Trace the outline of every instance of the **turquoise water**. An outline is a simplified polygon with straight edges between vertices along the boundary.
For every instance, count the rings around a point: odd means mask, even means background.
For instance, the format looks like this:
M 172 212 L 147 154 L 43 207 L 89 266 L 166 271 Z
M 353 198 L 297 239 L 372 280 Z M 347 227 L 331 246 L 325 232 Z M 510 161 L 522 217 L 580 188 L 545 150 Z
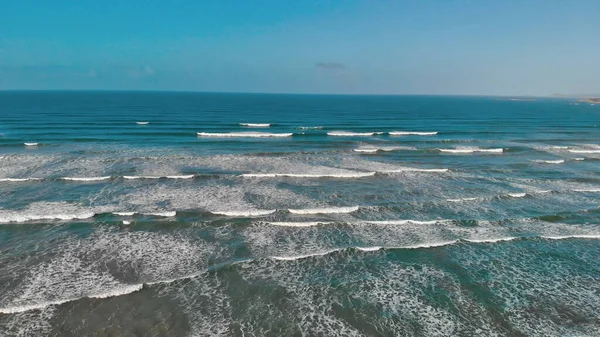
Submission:
M 600 334 L 600 174 L 600 106 L 563 99 L 509 100 L 492 97 L 328 96 L 127 92 L 0 92 L 0 336 L 25 336 L 596 336 Z

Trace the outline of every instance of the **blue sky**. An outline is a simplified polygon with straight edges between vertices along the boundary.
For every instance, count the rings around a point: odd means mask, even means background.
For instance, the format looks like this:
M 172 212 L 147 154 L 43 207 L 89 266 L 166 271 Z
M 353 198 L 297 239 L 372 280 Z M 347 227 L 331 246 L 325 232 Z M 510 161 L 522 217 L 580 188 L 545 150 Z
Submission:
M 107 0 L 1 0 L 0 5 L 0 89 L 62 89 L 183 90 L 204 91 L 381 94 L 449 94 L 548 95 L 554 93 L 600 93 L 600 18 L 600 0 L 557 1 L 553 0 L 431 0 L 427 1 L 379 0 L 332 0 L 328 1 L 240 0 L 203 1 Z

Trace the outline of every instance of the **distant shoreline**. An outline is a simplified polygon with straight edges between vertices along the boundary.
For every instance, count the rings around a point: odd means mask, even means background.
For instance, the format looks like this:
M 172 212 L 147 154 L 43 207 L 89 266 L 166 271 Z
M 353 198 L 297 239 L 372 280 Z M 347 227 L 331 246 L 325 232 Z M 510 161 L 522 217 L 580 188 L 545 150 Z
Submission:
M 580 102 L 590 103 L 595 104 L 600 104 L 600 98 L 587 98 L 585 99 L 581 99 Z

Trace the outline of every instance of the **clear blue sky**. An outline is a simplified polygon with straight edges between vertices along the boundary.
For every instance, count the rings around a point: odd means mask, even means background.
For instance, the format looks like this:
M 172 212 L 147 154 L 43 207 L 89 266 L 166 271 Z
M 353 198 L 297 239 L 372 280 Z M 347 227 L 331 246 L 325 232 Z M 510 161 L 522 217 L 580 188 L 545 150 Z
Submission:
M 600 93 L 600 0 L 431 0 L 427 1 L 381 0 L 203 0 L 162 0 L 0 0 L 0 89 L 111 89 L 321 93 L 546 95 L 554 93 Z

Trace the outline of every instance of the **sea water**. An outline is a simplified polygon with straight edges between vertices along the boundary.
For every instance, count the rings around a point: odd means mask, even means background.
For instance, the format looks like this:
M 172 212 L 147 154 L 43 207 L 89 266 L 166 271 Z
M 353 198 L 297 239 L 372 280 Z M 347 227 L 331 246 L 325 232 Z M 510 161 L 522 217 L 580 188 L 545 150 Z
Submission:
M 600 107 L 561 99 L 511 100 L 491 97 L 369 96 L 329 96 L 135 92 L 0 92 L 0 336 L 311 336 L 591 336 L 600 334 L 600 175 Z

